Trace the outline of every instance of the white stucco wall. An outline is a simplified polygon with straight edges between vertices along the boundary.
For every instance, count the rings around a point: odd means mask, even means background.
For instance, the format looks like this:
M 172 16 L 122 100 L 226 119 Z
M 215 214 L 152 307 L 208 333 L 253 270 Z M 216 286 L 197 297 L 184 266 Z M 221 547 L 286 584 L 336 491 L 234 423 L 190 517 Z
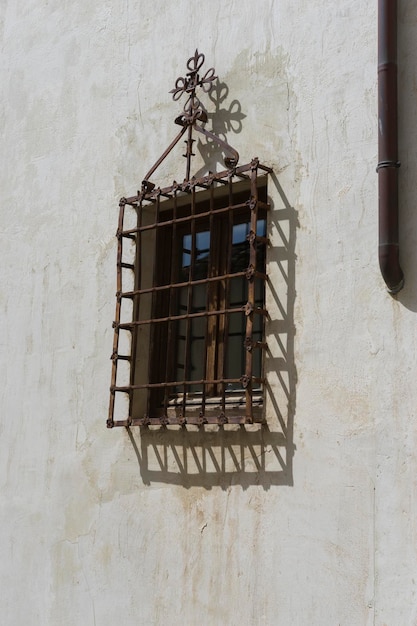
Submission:
M 1 337 L 0 560 L 0 623 L 7 625 L 150 625 L 405 626 L 417 624 L 416 484 L 417 220 L 415 215 L 416 121 L 416 53 L 417 7 L 399 2 L 401 255 L 407 284 L 396 299 L 387 294 L 377 264 L 377 222 L 376 3 L 349 0 L 343 3 L 305 0 L 204 2 L 118 1 L 56 3 L 45 0 L 4 0 L 0 3 L 2 56 L 1 75 L 2 167 L 0 171 Z M 274 168 L 272 234 L 276 246 L 269 265 L 284 312 L 271 321 L 270 377 L 288 436 L 287 446 L 279 421 L 270 424 L 277 437 L 231 439 L 182 433 L 168 444 L 165 436 L 106 429 L 114 309 L 117 206 L 119 197 L 135 193 L 146 171 L 172 139 L 179 107 L 168 94 L 197 46 L 230 90 L 222 108 L 237 100 L 244 115 L 241 132 L 226 134 L 245 162 L 256 156 Z M 278 228 L 291 239 L 280 265 Z M 196 471 L 196 459 L 206 458 L 205 470 Z M 278 275 L 288 272 L 288 288 Z

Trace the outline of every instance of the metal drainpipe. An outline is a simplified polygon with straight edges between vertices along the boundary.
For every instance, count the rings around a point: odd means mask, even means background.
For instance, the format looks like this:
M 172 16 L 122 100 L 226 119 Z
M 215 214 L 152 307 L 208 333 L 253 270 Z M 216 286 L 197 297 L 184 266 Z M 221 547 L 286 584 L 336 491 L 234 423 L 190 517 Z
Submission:
M 394 294 L 402 289 L 404 282 L 404 276 L 399 262 L 398 193 L 398 169 L 400 165 L 398 158 L 397 107 L 397 0 L 378 0 L 378 127 L 379 131 L 378 154 L 379 218 L 379 262 L 381 272 L 390 293 Z

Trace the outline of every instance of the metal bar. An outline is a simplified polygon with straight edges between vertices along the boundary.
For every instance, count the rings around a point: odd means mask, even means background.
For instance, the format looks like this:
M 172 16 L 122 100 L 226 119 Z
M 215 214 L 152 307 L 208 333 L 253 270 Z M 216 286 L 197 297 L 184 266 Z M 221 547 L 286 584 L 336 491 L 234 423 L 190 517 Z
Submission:
M 195 220 L 191 220 L 191 254 L 189 272 L 189 281 L 190 285 L 187 288 L 187 306 L 186 327 L 184 365 L 184 378 L 187 379 L 188 371 L 190 366 L 191 358 L 190 352 L 191 352 L 190 336 L 192 323 L 189 315 L 193 305 L 193 290 L 192 286 L 193 270 L 195 264 L 196 252 L 196 237 Z M 186 396 L 187 386 L 184 382 L 183 389 L 183 394 L 184 396 L 182 408 L 182 417 L 186 418 Z M 191 215 L 195 214 L 195 188 L 192 189 L 191 210 Z
M 172 226 L 171 247 L 171 284 L 169 288 L 169 315 L 172 316 L 174 312 L 175 294 L 173 287 L 178 265 L 178 255 L 177 226 L 175 221 L 177 214 L 177 190 L 175 190 L 173 198 L 174 202 L 173 210 L 174 222 Z M 168 353 L 167 355 L 165 373 L 165 381 L 169 380 L 169 372 L 174 369 L 176 353 L 175 339 L 172 326 L 176 322 L 170 321 L 168 322 L 167 345 Z M 169 388 L 166 386 L 164 397 L 164 409 L 166 412 L 169 400 Z
M 210 216 L 210 210 L 205 212 L 197 213 L 193 215 L 189 215 L 182 217 L 176 218 L 175 222 L 177 224 L 190 222 L 193 220 L 199 220 Z M 173 224 L 175 220 L 171 219 L 172 220 L 167 220 L 156 223 L 149 224 L 141 227 L 141 232 L 157 228 L 161 228 L 169 226 Z M 237 210 L 245 208 L 246 203 L 241 203 L 236 205 L 223 207 L 212 210 L 215 215 L 227 213 L 231 210 Z M 127 237 L 134 233 L 138 232 L 138 228 L 133 228 L 122 232 L 122 236 Z M 259 207 L 269 210 L 270 205 L 259 201 Z
M 201 426 L 205 424 L 212 425 L 220 425 L 224 423 L 223 416 L 221 415 L 209 415 L 203 416 L 190 416 L 185 419 L 181 417 L 168 417 L 166 416 L 158 418 L 136 418 L 128 422 L 128 420 L 120 420 L 114 422 L 114 427 L 119 427 L 138 426 L 142 427 L 153 426 L 183 426 L 188 425 L 197 426 Z M 243 425 L 248 423 L 245 415 L 233 415 L 228 417 L 226 423 L 233 425 L 239 424 Z M 262 417 L 254 416 L 251 423 L 261 424 L 265 423 L 265 419 Z
M 262 170 L 270 174 L 273 172 L 273 168 L 268 167 L 258 162 L 258 169 Z
M 150 177 L 165 159 L 181 138 L 184 134 L 188 127 L 183 127 L 175 138 L 161 156 L 156 162 L 145 176 L 144 179 L 145 182 L 149 182 Z M 128 203 L 130 203 L 130 199 L 128 199 Z
M 133 271 L 135 271 L 134 280 L 133 309 L 132 308 L 133 319 L 138 319 L 140 311 L 142 271 L 142 234 L 139 230 L 135 239 L 135 259 Z M 134 327 L 132 335 L 131 361 L 130 368 L 130 381 L 133 385 L 136 373 L 136 366 L 138 335 L 138 327 Z M 137 225 L 139 228 L 142 224 L 143 213 L 141 203 L 139 207 L 134 207 L 136 210 L 136 219 Z M 133 410 L 133 392 L 129 397 L 129 419 L 132 420 Z M 120 295 L 123 299 L 123 291 Z
M 173 386 L 181 386 L 185 384 L 187 387 L 193 385 L 200 385 L 204 383 L 215 385 L 236 383 L 240 383 L 242 382 L 241 378 L 209 378 L 211 379 L 190 380 L 170 381 L 166 381 L 158 383 L 146 383 L 134 385 L 115 386 L 112 391 L 119 392 L 128 393 L 130 389 L 144 389 L 163 388 Z M 258 380 L 262 382 L 261 379 Z
M 201 186 L 217 182 L 221 184 L 227 184 L 227 179 L 232 171 L 228 169 L 219 172 L 210 174 L 206 176 L 198 178 L 195 178 L 191 181 L 185 181 L 182 185 L 178 185 L 182 191 L 191 190 L 191 186 Z M 136 203 L 141 199 L 151 201 L 159 194 L 166 194 L 171 192 L 179 183 L 173 183 L 175 184 L 163 188 L 140 192 L 139 194 L 126 198 L 126 204 L 132 205 Z M 264 165 L 259 164 L 259 160 L 255 159 L 253 162 L 233 168 L 232 172 L 234 176 L 240 176 L 240 174 L 250 171 L 252 164 L 254 161 L 258 162 L 258 168 L 270 174 L 273 170 Z M 183 131 L 178 138 L 179 139 L 185 131 L 184 126 Z
M 205 284 L 208 282 L 214 282 L 234 278 L 247 276 L 247 270 L 244 271 L 216 276 L 205 279 L 199 279 L 192 281 L 187 281 L 180 283 L 171 283 L 128 292 L 122 292 L 119 297 L 126 298 L 132 298 L 138 294 L 143 294 L 167 290 L 167 289 L 188 287 L 190 285 L 196 285 Z M 255 270 L 251 273 L 256 277 L 266 281 L 268 277 L 265 273 Z
M 117 371 L 118 359 L 114 358 L 118 353 L 120 325 L 121 299 L 119 295 L 117 296 L 116 302 L 113 343 L 112 358 L 111 386 L 110 391 L 109 414 L 108 413 L 107 427 L 112 428 L 114 423 L 115 394 L 112 390 L 115 387 L 117 379 Z M 116 280 L 117 284 L 117 294 L 120 294 L 122 290 L 122 259 L 123 247 L 122 238 L 120 234 L 123 228 L 123 223 L 125 207 L 126 203 L 123 197 L 119 203 L 119 217 L 117 233 L 118 240 L 117 253 L 117 276 Z
M 251 200 L 250 205 L 251 211 L 250 226 L 251 232 L 256 236 L 249 238 L 249 268 L 256 271 L 256 238 L 257 227 L 258 205 L 257 172 L 258 162 L 253 161 L 251 171 Z M 245 342 L 252 343 L 253 325 L 253 312 L 255 305 L 255 280 L 253 275 L 248 270 L 248 312 L 246 320 L 246 325 Z M 247 385 L 245 390 L 246 402 L 246 415 L 249 421 L 252 416 L 252 384 L 253 362 L 253 355 L 252 350 L 246 350 L 246 357 L 245 376 L 247 381 Z
M 118 325 L 119 329 L 129 329 L 136 325 L 138 326 L 147 324 L 171 321 L 177 321 L 209 316 L 217 316 L 227 314 L 243 312 L 247 313 L 248 309 L 247 303 L 246 305 L 242 307 L 208 311 L 204 311 L 195 313 L 185 314 L 174 316 L 168 316 L 161 318 L 155 318 L 144 320 L 137 320 L 125 323 L 121 323 Z M 268 313 L 266 309 L 258 307 L 256 307 L 250 312 L 253 314 L 257 314 L 266 316 Z
M 195 284 L 199 283 L 203 284 L 205 281 L 208 285 L 219 278 L 210 276 L 213 259 L 212 260 L 213 252 L 213 244 L 212 240 L 213 234 L 214 210 L 214 193 L 213 183 L 210 186 L 210 196 L 209 223 L 210 239 L 207 272 L 207 277 L 199 281 L 195 281 Z M 204 343 L 205 345 L 204 354 L 203 377 L 205 380 L 207 377 L 207 358 L 209 346 L 209 317 L 206 318 Z M 202 408 L 201 412 L 204 416 L 207 390 L 207 385 L 203 382 L 202 397 Z M 210 289 L 207 285 L 206 296 L 206 311 L 208 311 L 210 306 Z
M 190 180 L 191 162 L 191 157 L 194 156 L 192 149 L 193 140 L 192 135 L 192 127 L 191 123 L 188 127 L 188 137 L 186 143 L 186 155 L 183 156 L 185 156 L 187 161 L 186 168 L 186 181 Z
M 149 335 L 148 369 L 148 381 L 151 374 L 152 360 L 153 356 L 154 338 L 154 331 L 155 329 L 151 327 Z M 153 263 L 152 280 L 152 284 L 155 285 L 156 283 L 157 270 L 156 255 L 154 255 Z M 157 222 L 159 218 L 160 208 L 160 197 L 158 194 L 156 205 L 156 216 L 155 218 Z M 155 292 L 152 292 L 151 301 L 151 311 L 155 311 Z M 148 392 L 147 405 L 147 414 L 149 414 L 151 410 L 151 396 Z M 156 251 L 158 248 L 158 239 L 157 232 L 155 232 L 155 243 L 154 250 Z
M 228 219 L 228 240 L 226 265 L 227 271 L 227 275 L 231 275 L 233 239 L 233 212 L 229 210 Z M 222 348 L 223 353 L 222 358 L 222 377 L 225 378 L 228 353 L 228 339 L 229 321 L 230 317 L 226 313 L 224 321 Z M 230 303 L 230 297 L 231 281 L 228 277 L 225 282 L 225 292 L 224 307 L 228 310 Z M 228 189 L 229 201 L 229 206 L 233 206 L 233 197 L 232 178 L 230 175 Z M 225 412 L 225 408 L 226 400 L 225 401 L 226 388 L 224 384 L 222 386 L 222 411 Z

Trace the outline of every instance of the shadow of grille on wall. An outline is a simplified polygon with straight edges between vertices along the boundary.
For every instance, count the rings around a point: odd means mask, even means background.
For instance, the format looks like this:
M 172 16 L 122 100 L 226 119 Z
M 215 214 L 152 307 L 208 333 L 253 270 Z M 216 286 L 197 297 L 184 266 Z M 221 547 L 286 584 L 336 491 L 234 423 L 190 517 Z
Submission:
M 143 484 L 159 483 L 176 484 L 187 488 L 198 486 L 208 489 L 215 487 L 227 488 L 232 485 L 240 485 L 243 489 L 255 484 L 267 489 L 273 486 L 284 485 L 292 485 L 292 467 L 293 445 L 282 433 L 270 431 L 267 426 L 251 431 L 241 426 L 237 431 L 222 430 L 214 432 L 200 431 L 168 430 L 162 433 L 158 430 L 146 430 L 139 435 L 136 430 L 129 430 L 129 436 L 135 451 Z

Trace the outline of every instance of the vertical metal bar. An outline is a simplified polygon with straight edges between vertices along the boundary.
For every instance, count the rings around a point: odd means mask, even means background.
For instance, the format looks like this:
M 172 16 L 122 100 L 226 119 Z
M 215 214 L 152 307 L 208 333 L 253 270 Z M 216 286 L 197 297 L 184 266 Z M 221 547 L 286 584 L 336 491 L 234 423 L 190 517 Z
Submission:
M 214 185 L 213 180 L 210 185 L 209 212 L 210 210 L 209 223 L 209 250 L 207 270 L 207 278 L 211 277 L 212 273 L 211 273 L 213 250 L 212 242 L 213 236 L 213 223 L 214 195 L 213 191 Z M 209 346 L 209 338 L 210 320 L 209 316 L 206 316 L 205 321 L 204 361 L 203 370 L 203 380 L 207 380 L 207 357 Z M 201 413 L 203 417 L 205 415 L 205 411 L 207 388 L 207 384 L 203 382 Z M 206 313 L 210 308 L 210 301 L 213 285 L 207 284 L 206 291 Z
M 173 283 L 175 282 L 178 270 L 178 258 L 177 226 L 176 222 L 177 214 L 177 187 L 173 191 L 173 222 L 171 232 L 171 266 L 170 279 L 169 296 L 168 313 L 170 317 L 175 313 L 174 306 L 176 295 L 174 292 Z M 170 374 L 173 372 L 173 363 L 175 362 L 176 350 L 174 339 L 173 326 L 177 322 L 168 321 L 167 346 L 167 354 L 165 374 L 165 382 L 168 382 Z M 164 414 L 167 415 L 167 410 L 169 402 L 169 392 L 170 388 L 166 385 L 164 395 Z
M 117 233 L 118 244 L 117 249 L 117 283 L 116 304 L 114 326 L 114 331 L 112 357 L 112 364 L 111 381 L 110 394 L 109 413 L 107 423 L 107 428 L 112 428 L 114 424 L 115 393 L 114 388 L 116 386 L 117 378 L 118 355 L 119 337 L 120 330 L 119 329 L 121 309 L 122 275 L 122 257 L 123 249 L 122 236 L 124 215 L 126 202 L 125 198 L 121 198 L 119 205 L 119 217 Z
M 256 238 L 258 205 L 257 174 L 258 160 L 253 160 L 251 166 L 250 178 L 251 192 L 250 208 L 251 212 L 250 223 L 250 227 L 255 236 L 249 239 L 249 265 L 247 278 L 248 282 L 248 299 L 245 344 L 247 348 L 246 351 L 246 360 L 245 377 L 246 387 L 245 391 L 246 407 L 246 421 L 251 422 L 253 418 L 252 412 L 252 384 L 253 362 L 252 340 L 253 326 L 253 312 L 255 305 L 255 283 L 254 272 L 256 269 L 256 247 L 257 245 Z
M 219 335 L 219 316 L 209 315 L 214 311 L 219 309 L 220 284 L 217 280 L 207 285 L 208 291 L 208 306 L 207 311 L 208 315 L 207 326 L 208 330 L 207 332 L 208 338 L 206 356 L 206 365 L 207 377 L 209 381 L 213 381 L 219 379 L 217 362 Z M 210 241 L 210 259 L 209 278 L 217 278 L 219 274 L 220 260 L 222 252 L 221 237 L 221 218 L 216 214 L 214 210 L 211 222 Z M 211 382 L 207 386 L 208 396 L 214 396 L 218 394 L 218 384 Z
M 183 389 L 182 412 L 183 419 L 186 417 L 187 386 L 184 382 L 188 379 L 190 379 L 189 372 L 190 364 L 191 360 L 190 356 L 191 348 L 191 340 L 190 338 L 192 321 L 187 317 L 186 322 L 185 356 L 184 361 L 184 378 Z M 193 272 L 196 255 L 196 220 L 191 218 L 191 253 L 189 273 L 189 282 L 192 283 L 193 277 Z M 192 284 L 189 284 L 187 288 L 187 315 L 188 315 L 192 312 L 193 298 L 193 289 Z M 195 216 L 195 188 L 193 185 L 191 192 L 191 216 Z
M 154 224 L 155 239 L 153 259 L 153 271 L 152 286 L 156 287 L 157 267 L 156 253 L 158 248 L 158 228 L 155 226 L 159 223 L 160 203 L 160 194 L 158 193 L 156 200 L 156 210 Z M 148 383 L 151 375 L 154 342 L 155 324 L 151 323 L 150 329 L 148 363 Z M 148 388 L 147 409 L 147 414 L 150 415 L 152 409 L 151 402 L 152 391 Z M 151 316 L 155 317 L 155 292 L 152 290 L 151 303 Z
M 140 201 L 139 205 L 136 205 L 137 221 L 138 230 L 135 234 L 135 248 L 133 265 L 134 279 L 134 289 L 139 290 L 141 286 L 141 261 L 140 257 L 141 251 L 141 240 L 142 234 L 139 229 L 141 225 L 142 213 L 142 201 Z M 131 331 L 131 336 L 130 373 L 130 385 L 134 385 L 135 381 L 136 363 L 137 354 L 138 326 L 134 325 Z M 133 299 L 132 314 L 132 321 L 140 319 L 139 318 L 140 294 L 136 294 Z M 129 394 L 129 422 L 131 422 L 133 415 L 133 400 L 134 390 L 132 389 Z
M 233 208 L 233 190 L 232 175 L 229 175 L 228 182 L 228 204 L 229 210 L 227 214 L 227 253 L 226 264 L 221 269 L 225 274 L 231 274 L 233 239 L 233 225 L 234 219 Z M 229 318 L 230 314 L 226 313 L 223 320 L 222 336 L 219 345 L 219 351 L 223 354 L 218 354 L 221 359 L 221 376 L 224 380 L 227 376 L 226 369 L 228 354 L 228 340 Z M 222 286 L 224 290 L 224 302 L 220 304 L 226 311 L 229 307 L 230 293 L 230 287 L 231 278 L 227 278 L 222 281 Z M 223 381 L 221 389 L 221 398 L 222 412 L 225 413 L 226 409 L 226 385 Z
M 194 156 L 192 152 L 192 145 L 194 140 L 192 138 L 192 131 L 193 127 L 191 123 L 188 127 L 188 137 L 186 143 L 186 155 L 185 155 L 187 160 L 186 169 L 186 180 L 188 181 L 190 180 L 191 162 L 191 157 Z

